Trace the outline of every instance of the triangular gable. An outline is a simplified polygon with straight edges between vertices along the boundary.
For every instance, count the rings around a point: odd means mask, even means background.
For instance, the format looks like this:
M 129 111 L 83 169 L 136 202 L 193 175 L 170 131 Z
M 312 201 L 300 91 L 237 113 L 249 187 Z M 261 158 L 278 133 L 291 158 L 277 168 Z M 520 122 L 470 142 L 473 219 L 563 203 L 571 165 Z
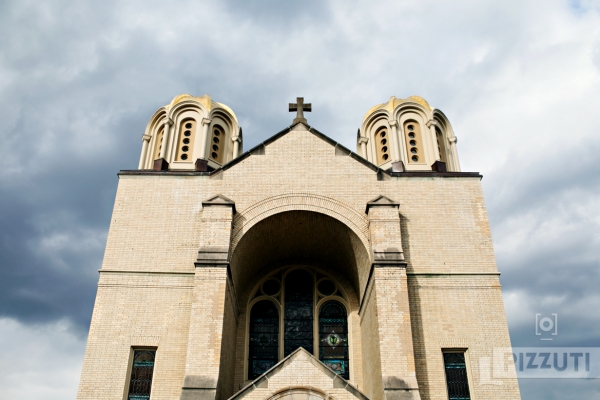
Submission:
M 338 375 L 303 348 L 298 348 L 262 375 L 247 385 L 228 400 L 241 400 L 252 393 L 251 397 L 267 399 L 273 397 L 280 397 L 284 391 L 305 391 L 310 388 L 315 390 L 306 398 L 346 398 L 350 395 L 357 400 L 368 400 L 368 398 L 354 386 Z
M 234 214 L 236 212 L 235 207 L 235 202 L 232 200 L 220 194 L 211 197 L 203 201 L 202 202 L 202 206 L 205 207 L 205 206 L 220 205 L 231 206 L 233 209 Z
M 297 123 L 288 127 L 247 151 L 211 173 L 212 174 L 229 169 L 233 167 L 245 159 L 253 155 L 265 155 L 265 147 L 281 138 L 290 132 L 295 131 L 306 131 L 316 136 L 330 145 L 334 147 L 335 155 L 340 156 L 349 156 L 360 164 L 377 173 L 390 175 L 385 171 L 370 162 L 361 156 L 354 152 L 310 126 L 302 123 Z
M 366 213 L 368 213 L 369 208 L 372 207 L 382 206 L 393 207 L 398 207 L 399 205 L 400 204 L 396 202 L 383 195 L 380 195 L 374 199 L 368 202 L 367 201 L 366 209 Z

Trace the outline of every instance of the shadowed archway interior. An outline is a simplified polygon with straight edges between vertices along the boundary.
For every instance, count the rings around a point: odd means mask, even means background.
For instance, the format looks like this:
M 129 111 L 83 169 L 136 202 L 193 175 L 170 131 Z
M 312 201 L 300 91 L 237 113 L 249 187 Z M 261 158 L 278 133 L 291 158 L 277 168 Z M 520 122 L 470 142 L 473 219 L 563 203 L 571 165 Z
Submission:
M 351 283 L 357 294 L 364 285 L 368 276 L 369 264 L 369 257 L 366 249 L 354 232 L 341 222 L 327 215 L 309 211 L 288 211 L 271 216 L 253 226 L 241 239 L 232 256 L 231 267 L 234 285 L 244 291 L 257 273 L 267 273 L 275 267 L 296 264 L 312 265 L 344 277 Z

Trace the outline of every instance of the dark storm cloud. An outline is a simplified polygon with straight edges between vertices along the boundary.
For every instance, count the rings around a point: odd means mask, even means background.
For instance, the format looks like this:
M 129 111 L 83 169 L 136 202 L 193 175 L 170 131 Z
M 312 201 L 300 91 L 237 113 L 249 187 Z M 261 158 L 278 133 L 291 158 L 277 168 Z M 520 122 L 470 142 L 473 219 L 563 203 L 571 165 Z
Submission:
M 504 164 L 483 179 L 498 261 L 513 346 L 550 347 L 600 347 L 600 310 L 596 307 L 600 302 L 600 238 L 598 206 L 600 202 L 600 176 L 595 172 L 600 144 L 600 138 L 592 136 L 574 146 L 569 141 L 578 141 L 577 136 L 567 135 L 564 140 L 557 134 L 557 146 L 552 149 L 543 148 L 527 157 L 509 157 Z M 597 380 L 583 380 L 563 379 L 557 381 L 522 379 L 520 383 L 523 399 L 555 399 L 570 398 L 574 393 L 579 398 L 596 398 L 600 393 L 600 386 Z M 551 341 L 543 341 L 535 334 L 536 312 L 546 316 L 556 313 L 558 320 L 558 335 Z M 592 132 L 598 130 L 597 122 L 591 121 Z M 579 128 L 577 121 L 570 121 L 574 129 Z
M 115 165 L 120 158 L 131 158 L 136 156 L 117 151 L 114 157 L 108 157 L 104 160 L 92 158 L 91 163 L 84 163 L 58 152 L 46 160 L 34 154 L 43 167 L 30 177 L 26 172 L 20 173 L 17 179 L 4 182 L 0 191 L 0 222 L 3 227 L 0 244 L 0 275 L 0 310 L 2 314 L 33 322 L 53 320 L 67 316 L 73 319 L 80 328 L 85 329 L 88 323 L 101 259 L 116 186 Z M 35 165 L 35 159 L 28 162 Z
M 66 317 L 72 319 L 81 330 L 85 330 L 89 321 L 102 254 L 117 182 L 116 171 L 136 167 L 141 135 L 152 112 L 180 92 L 209 93 L 218 100 L 225 98 L 234 109 L 242 110 L 237 117 L 255 129 L 245 131 L 247 145 L 269 136 L 288 123 L 284 102 L 294 99 L 285 96 L 285 76 L 243 68 L 245 55 L 234 54 L 202 36 L 192 20 L 181 25 L 191 27 L 191 36 L 177 36 L 168 44 L 161 41 L 176 27 L 155 16 L 158 26 L 136 25 L 136 18 L 145 18 L 144 14 L 120 16 L 113 10 L 126 8 L 112 3 L 101 7 L 83 2 L 57 4 L 14 3 L 4 5 L 2 39 L 2 70 L 8 72 L 0 82 L 2 89 L 2 157 L 0 221 L 4 227 L 0 247 L 0 314 L 29 322 L 50 321 Z M 321 19 L 323 7 L 290 5 L 281 10 L 265 2 L 262 6 L 237 5 L 217 10 L 224 25 L 214 35 L 224 35 L 233 25 L 229 13 L 236 12 L 240 23 L 276 25 L 283 14 L 306 20 L 310 9 Z M 200 23 L 211 17 L 196 8 L 191 10 Z M 280 31 L 288 31 L 289 23 L 278 22 Z M 128 17 L 132 20 L 131 30 L 122 24 Z M 259 20 L 250 22 L 254 13 Z M 271 112 L 278 107 L 284 112 Z M 284 92 L 272 97 L 277 90 Z
M 564 298 L 564 302 L 573 302 L 596 293 L 600 280 L 600 260 L 598 249 L 600 242 L 600 234 L 597 230 L 598 224 L 597 204 L 600 197 L 600 177 L 595 171 L 600 144 L 600 138 L 591 138 L 584 147 L 578 147 L 574 149 L 562 148 L 562 162 L 554 162 L 555 158 L 538 157 L 533 161 L 510 158 L 505 165 L 488 178 L 496 183 L 487 191 L 491 225 L 495 228 L 499 266 L 506 273 L 502 280 L 513 290 L 529 290 L 540 297 L 552 295 Z
M 248 149 L 291 123 L 286 104 L 301 95 L 314 105 L 308 123 L 351 148 L 363 115 L 371 107 L 394 96 L 420 95 L 447 114 L 459 139 L 458 148 L 463 169 L 483 171 L 483 182 L 514 346 L 536 345 L 534 324 L 535 312 L 558 312 L 561 323 L 557 346 L 600 346 L 599 275 L 600 245 L 598 212 L 600 182 L 595 165 L 600 149 L 597 120 L 593 118 L 599 106 L 600 40 L 596 33 L 600 14 L 590 2 L 535 1 L 530 3 L 463 1 L 449 3 L 427 2 L 268 1 L 101 2 L 3 2 L 0 6 L 0 284 L 0 327 L 14 340 L 48 329 L 48 340 L 39 346 L 53 347 L 56 340 L 76 341 L 65 329 L 86 336 L 117 183 L 117 170 L 136 168 L 144 129 L 152 113 L 179 93 L 207 94 L 233 108 L 244 130 L 244 148 Z M 567 380 L 559 383 L 522 381 L 523 399 L 559 399 L 576 392 L 582 398 L 593 398 L 599 389 L 593 383 Z M 26 378 L 8 381 L 0 364 L 0 386 L 12 385 L 14 398 L 26 397 Z M 40 389 L 46 398 L 65 398 L 64 393 L 53 395 Z M 82 350 L 82 342 L 65 350 L 70 353 Z M 2 316 L 21 321 L 3 325 Z M 78 367 L 74 365 L 73 387 L 77 386 Z M 49 364 L 57 356 L 46 352 Z

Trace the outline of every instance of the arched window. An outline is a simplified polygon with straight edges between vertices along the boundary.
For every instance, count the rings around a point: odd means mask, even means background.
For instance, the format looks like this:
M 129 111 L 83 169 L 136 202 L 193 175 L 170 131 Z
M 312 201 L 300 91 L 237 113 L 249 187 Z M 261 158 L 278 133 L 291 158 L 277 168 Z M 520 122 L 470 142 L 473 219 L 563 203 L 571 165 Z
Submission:
M 279 314 L 277 308 L 273 302 L 268 300 L 263 300 L 256 303 L 252 308 L 250 319 L 249 352 L 249 378 L 254 379 L 264 373 L 278 362 L 279 344 Z
M 224 129 L 219 125 L 213 125 L 212 132 L 211 141 L 209 146 L 209 150 L 210 158 L 219 164 L 223 164 L 223 159 L 224 149 L 226 142 L 226 137 Z
M 440 156 L 440 160 L 443 162 L 447 162 L 446 152 L 446 148 L 445 144 L 444 137 L 441 131 L 437 126 L 435 129 L 436 133 L 436 137 L 437 141 L 438 149 Z
M 156 135 L 156 138 L 154 144 L 154 155 L 153 160 L 156 160 L 160 158 L 160 154 L 163 142 L 164 134 L 164 125 L 161 127 Z
M 196 127 L 196 121 L 193 119 L 186 119 L 180 123 L 179 129 L 179 133 L 177 149 L 176 156 L 176 161 L 187 161 L 192 160 L 193 148 L 194 141 L 195 137 Z
M 386 127 L 381 127 L 376 131 L 374 139 L 375 139 L 374 145 L 376 147 L 377 165 L 380 165 L 386 162 L 390 159 L 390 153 L 389 149 L 390 147 L 388 131 Z
M 284 324 L 284 357 L 290 354 L 299 347 L 302 347 L 313 354 L 313 325 L 314 321 L 313 314 L 314 305 L 313 290 L 314 281 L 312 275 L 303 270 L 294 270 L 286 277 L 285 290 L 285 300 L 284 307 L 285 311 Z
M 423 143 L 421 137 L 421 132 L 420 125 L 416 121 L 411 120 L 404 122 L 404 135 L 405 133 L 406 146 L 408 150 L 408 163 L 423 163 L 425 160 L 423 152 Z
M 279 355 L 288 356 L 300 347 L 319 358 L 322 362 L 345 378 L 349 378 L 349 351 L 347 310 L 343 302 L 347 300 L 340 285 L 322 272 L 303 268 L 293 268 L 286 273 L 287 267 L 270 273 L 255 290 L 252 298 L 258 298 L 256 303 L 250 308 L 248 363 L 248 379 L 254 379 L 264 373 L 278 362 Z
M 344 378 L 349 379 L 348 331 L 347 316 L 345 307 L 340 303 L 336 301 L 327 301 L 321 306 L 319 314 L 319 359 L 326 365 Z

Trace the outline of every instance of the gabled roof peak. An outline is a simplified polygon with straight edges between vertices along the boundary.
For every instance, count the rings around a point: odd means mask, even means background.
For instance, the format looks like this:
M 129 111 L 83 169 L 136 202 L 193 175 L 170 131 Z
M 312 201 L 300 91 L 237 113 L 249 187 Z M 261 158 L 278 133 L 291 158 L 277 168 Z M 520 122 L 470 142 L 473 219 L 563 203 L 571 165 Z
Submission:
M 218 170 L 226 170 L 233 167 L 247 158 L 253 155 L 264 155 L 266 147 L 291 132 L 298 131 L 302 131 L 307 132 L 319 138 L 333 147 L 334 153 L 339 156 L 343 155 L 348 156 L 364 166 L 377 173 L 385 173 L 385 172 L 361 156 L 354 152 L 353 152 L 341 144 L 319 131 L 309 125 L 302 122 L 297 122 L 274 135 L 245 152 L 238 157 L 223 166 Z

